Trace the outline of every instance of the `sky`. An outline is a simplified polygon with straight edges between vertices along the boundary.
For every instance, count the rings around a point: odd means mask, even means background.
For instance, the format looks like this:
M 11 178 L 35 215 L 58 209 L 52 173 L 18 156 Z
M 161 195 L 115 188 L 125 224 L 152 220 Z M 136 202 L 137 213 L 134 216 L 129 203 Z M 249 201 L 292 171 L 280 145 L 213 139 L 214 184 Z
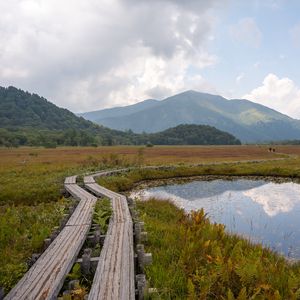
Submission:
M 221 95 L 229 99 L 244 98 L 270 107 L 292 117 L 300 119 L 300 0 L 184 0 L 21 0 L 0 0 L 0 86 L 14 86 L 43 96 L 60 107 L 67 108 L 74 112 L 81 112 L 133 104 L 149 98 L 161 99 L 189 89 Z

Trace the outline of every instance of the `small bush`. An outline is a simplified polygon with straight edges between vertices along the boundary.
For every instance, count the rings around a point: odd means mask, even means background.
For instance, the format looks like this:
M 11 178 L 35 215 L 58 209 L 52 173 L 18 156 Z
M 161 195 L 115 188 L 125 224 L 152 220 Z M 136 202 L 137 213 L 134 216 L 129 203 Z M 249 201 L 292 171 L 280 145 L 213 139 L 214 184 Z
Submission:
M 146 145 L 146 147 L 150 147 L 149 148 L 154 146 L 151 142 L 147 142 Z

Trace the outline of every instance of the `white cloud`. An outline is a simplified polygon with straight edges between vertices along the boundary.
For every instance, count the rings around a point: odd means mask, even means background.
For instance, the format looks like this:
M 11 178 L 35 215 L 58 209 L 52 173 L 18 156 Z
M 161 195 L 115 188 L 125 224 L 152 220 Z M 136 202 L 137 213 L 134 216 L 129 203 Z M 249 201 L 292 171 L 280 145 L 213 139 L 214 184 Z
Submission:
M 160 199 L 169 199 L 176 205 L 181 208 L 183 208 L 187 211 L 197 210 L 202 207 L 207 208 L 211 210 L 214 201 L 219 201 L 219 207 L 222 207 L 222 201 L 229 199 L 234 203 L 238 200 L 241 201 L 241 194 L 247 197 L 252 201 L 259 204 L 268 216 L 273 217 L 283 213 L 287 213 L 293 210 L 299 204 L 300 200 L 298 196 L 300 192 L 300 185 L 293 183 L 278 184 L 270 182 L 261 186 L 244 191 L 227 191 L 217 196 L 199 198 L 195 197 L 192 201 L 182 197 L 178 196 L 171 192 L 160 190 L 142 190 L 134 192 L 130 195 L 133 198 L 139 198 L 143 200 L 147 200 L 154 197 Z M 242 207 L 235 207 L 236 211 L 239 215 L 243 215 L 244 210 L 241 210 Z M 216 210 L 216 214 L 221 213 L 222 215 L 223 208 L 220 211 Z
M 208 83 L 199 75 L 189 75 L 187 69 L 192 62 L 193 58 L 187 59 L 182 52 L 177 53 L 171 58 L 167 59 L 149 54 L 150 49 L 144 48 L 133 50 L 133 57 L 127 62 L 113 68 L 101 78 L 99 78 L 98 84 L 103 88 L 107 88 L 109 100 L 109 106 L 132 104 L 146 98 L 153 98 L 160 99 L 188 89 L 193 89 L 210 92 L 213 92 L 213 87 Z M 208 65 L 212 63 L 203 59 L 202 63 Z M 90 91 L 91 87 L 86 88 Z
M 251 18 L 247 17 L 240 20 L 237 24 L 233 25 L 229 28 L 229 32 L 232 38 L 236 41 L 252 47 L 257 48 L 261 45 L 262 38 L 263 36 L 261 31 L 253 18 Z
M 300 193 L 300 188 L 297 184 L 291 183 L 277 184 L 271 183 L 266 184 L 260 187 L 245 191 L 243 193 L 254 201 L 262 206 L 266 214 L 273 217 L 281 213 L 286 213 L 291 211 L 300 201 L 299 197 L 295 196 Z M 269 192 L 272 191 L 272 193 Z
M 18 0 L 0 1 L 0 79 L 1 85 L 12 85 L 41 94 L 57 104 L 75 111 L 81 111 L 133 102 L 155 95 L 175 93 L 183 88 L 210 87 L 199 75 L 190 75 L 189 70 L 191 63 L 198 72 L 203 68 L 217 63 L 217 58 L 207 50 L 216 20 L 212 11 L 218 1 L 203 1 L 155 0 L 151 1 L 135 0 Z
M 300 89 L 291 79 L 287 78 L 278 78 L 275 74 L 269 73 L 265 78 L 261 86 L 254 89 L 248 94 L 244 95 L 243 98 L 259 103 L 279 111 L 283 113 L 296 118 L 300 118 Z

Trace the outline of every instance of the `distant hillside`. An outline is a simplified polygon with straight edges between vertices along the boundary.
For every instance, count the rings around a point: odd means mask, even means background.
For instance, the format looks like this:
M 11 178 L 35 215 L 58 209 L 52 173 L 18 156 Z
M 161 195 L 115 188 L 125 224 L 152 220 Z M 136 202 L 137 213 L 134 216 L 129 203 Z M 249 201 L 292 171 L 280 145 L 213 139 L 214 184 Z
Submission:
M 0 145 L 10 145 L 14 146 L 21 145 L 46 145 L 50 146 L 61 145 L 73 145 L 73 146 L 125 144 L 131 144 L 135 139 L 135 135 L 128 133 L 109 129 L 95 124 L 80 117 L 78 117 L 67 109 L 60 108 L 40 96 L 23 91 L 14 87 L 10 87 L 6 88 L 0 87 Z
M 13 87 L 4 88 L 0 86 L 0 123 L 2 128 L 11 128 L 22 127 L 55 130 L 63 130 L 68 128 L 79 129 L 96 129 L 97 127 L 93 123 L 78 117 L 68 110 L 58 107 L 44 98 L 37 95 L 29 93 Z
M 146 134 L 146 138 L 150 143 L 160 145 L 228 145 L 241 144 L 241 142 L 232 135 L 226 132 L 221 131 L 213 127 L 205 125 L 179 125 L 179 126 L 172 128 L 166 130 L 158 133 Z
M 106 114 L 107 110 L 98 111 L 97 115 L 102 117 L 96 122 L 107 127 L 122 130 L 126 130 L 130 129 L 136 133 L 146 132 L 150 133 L 157 132 L 182 124 L 196 124 L 209 125 L 232 134 L 244 142 L 258 142 L 276 140 L 291 140 L 300 138 L 300 121 L 293 119 L 274 110 L 247 100 L 228 100 L 220 96 L 213 95 L 192 91 L 189 91 L 167 98 L 161 101 L 154 101 L 150 106 L 138 111 L 132 112 L 131 107 L 113 108 L 119 112 L 117 117 Z M 87 114 L 82 115 L 88 118 Z M 142 107 L 143 103 L 138 104 Z
M 183 125 L 155 134 L 135 134 L 129 131 L 126 132 L 114 130 L 98 125 L 77 116 L 66 109 L 59 108 L 44 98 L 12 87 L 4 88 L 0 86 L 0 146 L 10 146 L 29 145 L 54 147 L 58 145 L 84 146 L 93 145 L 116 145 L 127 144 L 140 145 L 148 143 L 170 145 L 181 144 L 191 144 L 195 145 L 200 144 L 237 144 L 240 142 L 229 134 L 220 131 L 214 128 L 207 126 L 197 126 Z M 143 106 L 149 108 L 154 100 L 149 100 L 147 104 L 131 107 L 131 111 L 137 111 Z M 116 116 L 119 112 L 110 110 L 110 114 Z
M 114 118 L 132 114 L 155 106 L 155 105 L 159 103 L 159 100 L 149 99 L 132 105 L 121 107 L 119 107 L 101 110 L 83 113 L 82 113 L 76 115 L 81 116 L 86 119 L 100 124 L 100 120 L 107 118 Z

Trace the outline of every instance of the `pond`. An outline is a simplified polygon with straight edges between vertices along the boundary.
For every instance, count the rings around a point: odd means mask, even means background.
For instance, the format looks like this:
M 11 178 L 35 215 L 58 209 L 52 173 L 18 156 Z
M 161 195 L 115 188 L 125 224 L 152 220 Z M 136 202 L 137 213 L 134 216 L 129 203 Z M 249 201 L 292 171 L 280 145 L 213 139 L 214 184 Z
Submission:
M 262 180 L 250 180 L 246 179 L 232 180 L 227 180 L 220 179 L 208 181 L 195 181 L 182 184 L 173 184 L 156 187 L 150 187 L 145 189 L 132 192 L 131 197 L 138 197 L 142 200 L 146 200 L 152 197 L 163 199 L 170 199 L 178 206 L 183 208 L 187 211 L 195 210 L 203 208 L 212 222 L 225 224 L 227 231 L 241 235 L 249 239 L 254 242 L 259 242 L 282 254 L 291 259 L 300 259 L 300 185 L 295 183 L 279 183 L 269 182 Z

